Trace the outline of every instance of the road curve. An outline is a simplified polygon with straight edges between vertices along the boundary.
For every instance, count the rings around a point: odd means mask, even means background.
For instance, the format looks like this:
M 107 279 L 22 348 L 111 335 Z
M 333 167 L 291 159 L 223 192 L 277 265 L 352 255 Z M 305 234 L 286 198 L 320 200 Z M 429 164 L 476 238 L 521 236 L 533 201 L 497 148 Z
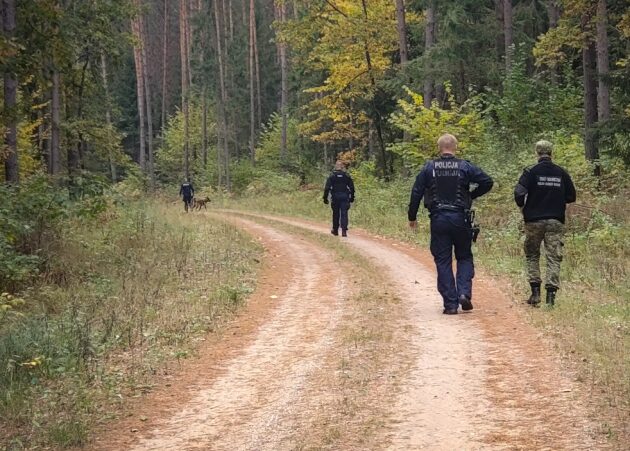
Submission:
M 363 232 L 351 231 L 344 243 L 367 256 L 382 268 L 403 301 L 406 320 L 401 326 L 409 332 L 412 366 L 401 386 L 401 392 L 395 401 L 385 442 L 388 449 L 474 450 L 479 449 L 594 450 L 609 448 L 590 415 L 587 395 L 559 363 L 557 355 L 540 338 L 538 333 L 515 312 L 514 303 L 487 279 L 475 282 L 474 312 L 453 316 L 441 315 L 441 299 L 436 291 L 433 265 L 428 254 L 407 244 L 373 236 Z M 270 220 L 320 233 L 329 233 L 327 226 L 309 221 L 258 214 L 243 216 Z

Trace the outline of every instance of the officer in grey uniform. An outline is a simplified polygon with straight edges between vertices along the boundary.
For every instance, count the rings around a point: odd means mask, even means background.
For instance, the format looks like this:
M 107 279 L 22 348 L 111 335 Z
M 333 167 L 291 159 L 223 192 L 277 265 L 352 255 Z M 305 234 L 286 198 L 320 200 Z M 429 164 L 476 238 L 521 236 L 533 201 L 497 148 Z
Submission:
M 570 175 L 561 167 L 552 162 L 552 143 L 543 140 L 536 143 L 535 148 L 539 163 L 525 169 L 514 190 L 514 198 L 517 205 L 522 209 L 525 225 L 525 237 L 524 250 L 526 259 L 527 275 L 531 288 L 531 295 L 527 303 L 536 307 L 541 301 L 541 276 L 539 264 L 541 243 L 544 242 L 547 266 L 546 281 L 546 305 L 554 306 L 556 293 L 559 287 L 560 264 L 563 256 L 563 242 L 566 204 L 576 201 L 576 190 Z

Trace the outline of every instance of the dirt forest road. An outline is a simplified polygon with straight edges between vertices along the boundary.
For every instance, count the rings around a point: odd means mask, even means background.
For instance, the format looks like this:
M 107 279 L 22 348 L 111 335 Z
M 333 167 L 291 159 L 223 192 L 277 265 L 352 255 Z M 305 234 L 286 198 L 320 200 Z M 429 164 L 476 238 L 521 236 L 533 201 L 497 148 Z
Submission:
M 589 415 L 588 398 L 533 328 L 527 325 L 507 296 L 482 277 L 475 281 L 474 312 L 452 316 L 442 315 L 430 255 L 415 247 L 352 230 L 348 239 L 331 237 L 325 225 L 294 219 L 222 211 L 220 215 L 247 231 L 265 246 L 266 256 L 259 285 L 244 309 L 227 331 L 184 370 L 168 389 L 149 394 L 141 410 L 115 427 L 118 433 L 98 438 L 92 449 L 171 450 L 211 449 L 216 450 L 367 449 L 419 450 L 592 450 L 610 449 Z

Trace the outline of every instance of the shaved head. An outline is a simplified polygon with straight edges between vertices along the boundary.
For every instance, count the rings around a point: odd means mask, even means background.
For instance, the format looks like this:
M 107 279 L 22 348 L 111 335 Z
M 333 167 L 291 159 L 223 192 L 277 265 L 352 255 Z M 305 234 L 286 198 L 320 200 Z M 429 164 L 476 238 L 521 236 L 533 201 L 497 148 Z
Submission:
M 453 153 L 457 150 L 457 146 L 458 142 L 455 136 L 449 133 L 441 135 L 437 142 L 440 153 Z

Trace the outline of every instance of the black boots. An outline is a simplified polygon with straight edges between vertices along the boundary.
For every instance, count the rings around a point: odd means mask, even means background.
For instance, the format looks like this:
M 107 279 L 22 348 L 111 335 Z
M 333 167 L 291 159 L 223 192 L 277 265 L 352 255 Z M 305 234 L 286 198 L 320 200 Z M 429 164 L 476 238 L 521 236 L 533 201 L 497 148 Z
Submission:
M 540 284 L 534 283 L 530 283 L 532 293 L 527 302 L 529 305 L 536 306 L 541 302 L 541 289 Z M 547 306 L 553 307 L 555 303 L 555 300 L 557 289 L 556 287 L 548 286 L 546 288 L 546 302 Z
M 530 283 L 532 293 L 527 302 L 530 305 L 536 306 L 537 305 L 541 302 L 541 289 L 540 284 L 534 283 Z M 548 292 L 547 291 L 549 297 L 549 290 Z
M 332 229 L 331 232 L 332 235 L 337 236 L 338 236 L 338 230 L 334 229 Z
M 547 306 L 553 307 L 555 303 L 555 299 L 557 288 L 553 287 L 547 287 L 546 292 L 546 302 Z
M 347 230 L 343 229 L 342 232 L 342 237 L 347 237 Z
M 460 295 L 458 300 L 460 305 L 461 305 L 463 311 L 468 311 L 473 310 L 473 305 L 471 301 L 467 296 L 462 294 L 463 295 Z

